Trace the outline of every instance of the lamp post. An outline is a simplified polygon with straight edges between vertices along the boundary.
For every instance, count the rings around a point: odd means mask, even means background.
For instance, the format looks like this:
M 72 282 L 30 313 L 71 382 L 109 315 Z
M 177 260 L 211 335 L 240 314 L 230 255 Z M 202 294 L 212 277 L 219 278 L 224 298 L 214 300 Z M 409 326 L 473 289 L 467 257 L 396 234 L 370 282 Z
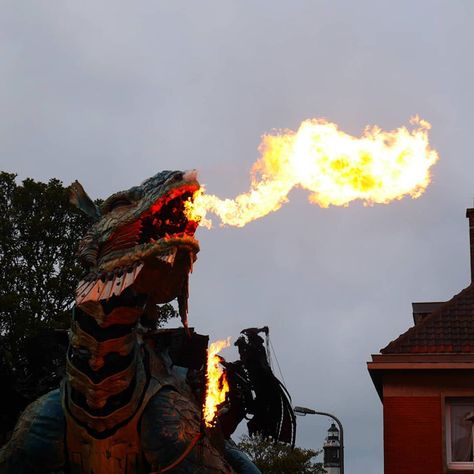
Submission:
M 303 416 L 310 414 L 326 416 L 331 418 L 335 421 L 338 426 L 340 434 L 340 439 L 341 461 L 341 465 L 340 474 L 344 474 L 344 440 L 343 427 L 339 419 L 335 416 L 329 413 L 325 412 L 316 411 L 305 407 L 295 406 L 294 408 L 294 412 Z

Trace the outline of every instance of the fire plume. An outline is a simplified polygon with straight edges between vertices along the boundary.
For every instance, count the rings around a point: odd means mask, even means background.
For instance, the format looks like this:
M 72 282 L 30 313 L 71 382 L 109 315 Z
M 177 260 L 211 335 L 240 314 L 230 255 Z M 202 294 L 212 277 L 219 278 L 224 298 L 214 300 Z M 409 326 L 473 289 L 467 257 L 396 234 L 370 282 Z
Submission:
M 209 228 L 213 225 L 207 217 L 208 212 L 215 214 L 221 219 L 222 224 L 241 227 L 278 209 L 287 201 L 289 192 L 296 186 L 310 191 L 309 201 L 323 207 L 331 205 L 345 206 L 354 200 L 361 199 L 366 205 L 385 203 L 408 196 L 418 198 L 430 183 L 430 169 L 438 159 L 438 153 L 430 147 L 428 139 L 429 123 L 416 116 L 411 119 L 411 129 L 403 127 L 387 132 L 375 126 L 365 128 L 361 137 L 355 137 L 339 130 L 336 124 L 320 119 L 310 119 L 302 122 L 297 132 L 286 130 L 263 136 L 259 147 L 260 157 L 252 166 L 250 190 L 232 199 L 222 199 L 216 196 L 205 194 L 203 187 L 194 196 L 193 202 L 186 203 L 186 213 L 188 217 Z
M 220 365 L 220 360 L 217 354 L 223 349 L 230 346 L 230 337 L 225 340 L 220 340 L 212 343 L 208 349 L 207 366 L 207 378 L 206 397 L 203 409 L 203 416 L 206 426 L 211 427 L 214 425 L 216 413 L 219 405 L 225 401 L 226 395 L 229 391 L 229 386 L 225 374 Z

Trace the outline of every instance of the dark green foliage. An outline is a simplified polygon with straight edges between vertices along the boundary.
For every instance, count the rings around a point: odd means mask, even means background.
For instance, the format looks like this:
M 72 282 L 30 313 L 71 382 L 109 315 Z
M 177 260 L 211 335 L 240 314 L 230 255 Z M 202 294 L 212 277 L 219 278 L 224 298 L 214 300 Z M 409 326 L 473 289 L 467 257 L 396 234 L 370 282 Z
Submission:
M 161 327 L 171 319 L 173 318 L 177 318 L 178 317 L 178 313 L 176 309 L 169 303 L 165 303 L 167 304 L 160 305 L 159 308 L 159 314 L 157 323 L 157 327 Z
M 314 458 L 319 455 L 321 451 L 300 448 L 296 447 L 292 449 L 288 444 L 278 442 L 258 436 L 243 436 L 238 444 L 239 448 L 247 454 L 258 468 L 265 474 L 307 474 L 322 473 L 326 472 L 320 463 L 315 462 Z
M 78 241 L 90 224 L 89 219 L 69 206 L 67 190 L 58 179 L 52 179 L 47 184 L 27 179 L 20 185 L 16 184 L 15 175 L 1 172 L 0 177 L 0 330 L 6 345 L 15 361 L 24 356 L 24 341 L 47 328 L 68 328 L 70 319 L 69 311 L 73 302 L 75 286 L 82 271 L 75 259 L 75 253 Z
M 171 303 L 168 303 L 160 305 L 153 304 L 150 308 L 148 305 L 145 309 L 145 313 L 141 319 L 141 324 L 148 329 L 155 330 L 161 327 L 165 324 L 172 318 L 178 317 L 178 313 Z
M 67 336 L 65 332 L 70 322 L 70 309 L 73 303 L 75 286 L 82 272 L 74 257 L 78 241 L 90 224 L 89 219 L 69 205 L 67 189 L 63 187 L 59 180 L 53 179 L 47 184 L 28 179 L 17 185 L 14 174 L 0 172 L 0 374 L 5 402 L 0 408 L 0 438 L 15 421 L 19 411 L 28 403 L 58 384 L 63 372 Z

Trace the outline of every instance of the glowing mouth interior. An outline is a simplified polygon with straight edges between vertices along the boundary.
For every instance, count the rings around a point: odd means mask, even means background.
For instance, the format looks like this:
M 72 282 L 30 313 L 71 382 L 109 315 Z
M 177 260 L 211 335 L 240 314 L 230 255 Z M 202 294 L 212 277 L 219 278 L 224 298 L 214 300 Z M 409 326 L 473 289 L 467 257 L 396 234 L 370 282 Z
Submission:
M 168 201 L 151 214 L 141 219 L 141 226 L 138 243 L 143 244 L 156 241 L 164 237 L 182 234 L 193 236 L 198 224 L 192 220 L 188 220 L 184 214 L 185 208 L 184 204 L 187 200 L 192 198 L 192 192 L 186 192 Z
M 189 219 L 185 216 L 185 202 L 193 198 L 193 191 L 185 190 L 184 192 L 174 197 L 162 200 L 153 205 L 149 211 L 138 219 L 131 223 L 118 228 L 111 236 L 101 249 L 100 255 L 100 259 L 103 259 L 113 252 L 124 252 L 137 246 L 153 243 L 161 239 L 169 237 L 176 237 L 193 236 L 198 225 L 196 221 Z

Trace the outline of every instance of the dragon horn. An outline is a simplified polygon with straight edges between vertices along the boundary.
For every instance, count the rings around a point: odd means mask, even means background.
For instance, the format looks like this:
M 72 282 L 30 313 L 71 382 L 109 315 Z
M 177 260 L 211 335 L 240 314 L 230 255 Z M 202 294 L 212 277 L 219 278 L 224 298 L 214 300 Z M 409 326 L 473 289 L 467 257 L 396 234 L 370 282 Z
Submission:
M 82 185 L 76 180 L 69 187 L 69 201 L 75 206 L 90 217 L 97 221 L 102 216 L 98 207 L 87 194 L 84 189 Z

